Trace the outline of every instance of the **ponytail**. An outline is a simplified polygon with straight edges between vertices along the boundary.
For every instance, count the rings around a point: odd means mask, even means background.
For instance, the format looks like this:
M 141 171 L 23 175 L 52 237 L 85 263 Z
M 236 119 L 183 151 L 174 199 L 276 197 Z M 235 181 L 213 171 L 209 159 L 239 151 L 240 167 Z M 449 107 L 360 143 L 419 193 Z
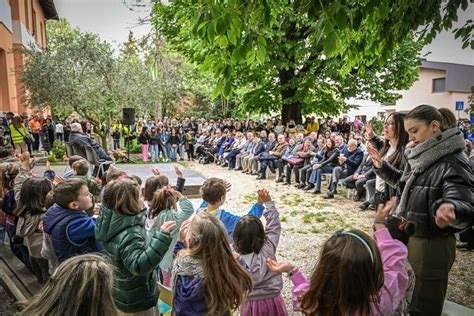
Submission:
M 405 119 L 415 119 L 429 124 L 433 121 L 438 121 L 440 125 L 440 129 L 443 131 L 452 128 L 456 126 L 456 120 L 455 116 L 452 111 L 446 108 L 440 108 L 439 110 L 433 106 L 424 104 L 418 106 L 413 109 L 407 114 Z

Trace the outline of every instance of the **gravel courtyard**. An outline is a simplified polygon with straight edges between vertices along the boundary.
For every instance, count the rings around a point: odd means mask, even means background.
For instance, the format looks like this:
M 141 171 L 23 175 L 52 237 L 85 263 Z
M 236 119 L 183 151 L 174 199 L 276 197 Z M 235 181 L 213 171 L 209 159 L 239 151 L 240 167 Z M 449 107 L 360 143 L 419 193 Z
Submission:
M 319 253 L 323 242 L 337 230 L 343 228 L 357 228 L 371 234 L 374 212 L 370 211 L 361 212 L 358 208 L 359 203 L 346 198 L 345 191 L 341 192 L 332 200 L 325 200 L 320 196 L 316 196 L 290 186 L 275 183 L 274 177 L 264 180 L 256 180 L 254 176 L 244 175 L 237 171 L 230 171 L 219 166 L 211 165 L 202 165 L 195 162 L 185 162 L 184 165 L 200 173 L 205 177 L 216 177 L 224 179 L 232 184 L 225 203 L 225 208 L 241 215 L 245 214 L 249 208 L 256 200 L 256 190 L 263 187 L 269 189 L 279 211 L 282 224 L 282 232 L 277 256 L 294 262 L 308 277 L 319 257 Z M 457 251 L 456 260 L 450 274 L 447 299 L 474 309 L 474 252 L 465 252 Z M 285 278 L 283 294 L 291 312 L 291 282 Z

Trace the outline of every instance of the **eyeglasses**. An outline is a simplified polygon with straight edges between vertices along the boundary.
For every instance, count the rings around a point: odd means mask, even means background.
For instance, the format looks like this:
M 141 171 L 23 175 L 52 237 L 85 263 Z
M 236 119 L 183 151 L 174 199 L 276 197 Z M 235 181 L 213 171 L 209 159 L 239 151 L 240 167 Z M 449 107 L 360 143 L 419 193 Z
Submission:
M 387 126 L 391 128 L 394 126 L 394 123 L 392 122 L 385 122 L 384 125 L 385 128 Z

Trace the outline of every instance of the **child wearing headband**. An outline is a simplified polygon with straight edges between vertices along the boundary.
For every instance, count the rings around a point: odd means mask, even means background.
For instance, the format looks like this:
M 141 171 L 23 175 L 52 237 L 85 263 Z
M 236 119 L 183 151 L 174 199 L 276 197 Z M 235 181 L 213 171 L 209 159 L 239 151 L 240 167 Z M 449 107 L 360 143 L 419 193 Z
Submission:
M 378 207 L 374 225 L 375 240 L 360 230 L 338 231 L 324 243 L 320 258 L 309 281 L 291 263 L 283 261 L 279 262 L 269 259 L 267 263 L 271 271 L 279 272 L 287 272 L 293 283 L 292 300 L 295 310 L 301 310 L 307 315 L 392 315 L 404 297 L 408 284 L 408 276 L 405 264 L 407 260 L 407 247 L 398 240 L 393 239 L 385 226 L 385 221 L 395 202 L 393 198 L 385 204 Z

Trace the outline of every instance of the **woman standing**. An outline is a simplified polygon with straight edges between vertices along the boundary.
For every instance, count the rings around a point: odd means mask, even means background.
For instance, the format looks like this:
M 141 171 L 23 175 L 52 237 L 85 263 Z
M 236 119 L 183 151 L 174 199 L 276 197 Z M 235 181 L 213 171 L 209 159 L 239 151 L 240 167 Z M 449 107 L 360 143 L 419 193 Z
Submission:
M 31 137 L 28 133 L 26 129 L 19 116 L 15 116 L 14 118 L 13 116 L 12 122 L 9 127 L 10 134 L 15 148 L 20 154 L 25 152 L 28 151 L 28 146 L 27 142 L 29 137 L 31 143 Z M 26 141 L 24 140 L 27 139 Z
M 474 217 L 474 178 L 465 149 L 462 133 L 456 128 L 448 128 L 455 119 L 454 114 L 446 109 L 439 110 L 429 105 L 420 105 L 406 115 L 404 124 L 409 136 L 410 143 L 405 150 L 407 164 L 403 172 L 399 172 L 386 162 L 381 162 L 379 158 L 374 163 L 376 173 L 388 182 L 398 184 L 400 196 L 397 208 L 398 214 L 415 223 L 415 233 L 408 241 L 408 259 L 416 275 L 416 282 L 410 309 L 410 315 L 441 315 L 448 282 L 448 275 L 455 258 L 455 242 L 454 233 L 466 228 Z
M 47 118 L 44 123 L 43 128 L 44 138 L 43 149 L 49 153 L 50 152 L 54 142 L 55 138 L 55 129 L 53 125 L 51 119 Z
M 141 130 L 141 132 L 138 138 L 138 141 L 141 145 L 143 160 L 144 162 L 148 162 L 148 153 L 150 141 L 150 136 L 148 132 L 148 128 L 145 126 L 143 126 Z
M 375 136 L 371 125 L 366 125 L 366 137 L 370 143 L 367 149 L 373 160 L 374 168 L 381 168 L 382 164 L 390 165 L 394 172 L 402 173 L 406 162 L 404 155 L 404 151 L 405 147 L 408 142 L 408 135 L 404 127 L 405 114 L 394 112 L 387 119 L 384 125 L 384 129 L 383 138 Z M 371 191 L 369 195 L 374 197 L 373 206 L 376 210 L 378 204 L 383 204 L 396 194 L 396 183 L 388 181 L 376 172 L 375 189 L 374 195 Z M 370 206 L 366 205 L 367 209 Z M 371 186 L 369 190 L 373 189 Z

